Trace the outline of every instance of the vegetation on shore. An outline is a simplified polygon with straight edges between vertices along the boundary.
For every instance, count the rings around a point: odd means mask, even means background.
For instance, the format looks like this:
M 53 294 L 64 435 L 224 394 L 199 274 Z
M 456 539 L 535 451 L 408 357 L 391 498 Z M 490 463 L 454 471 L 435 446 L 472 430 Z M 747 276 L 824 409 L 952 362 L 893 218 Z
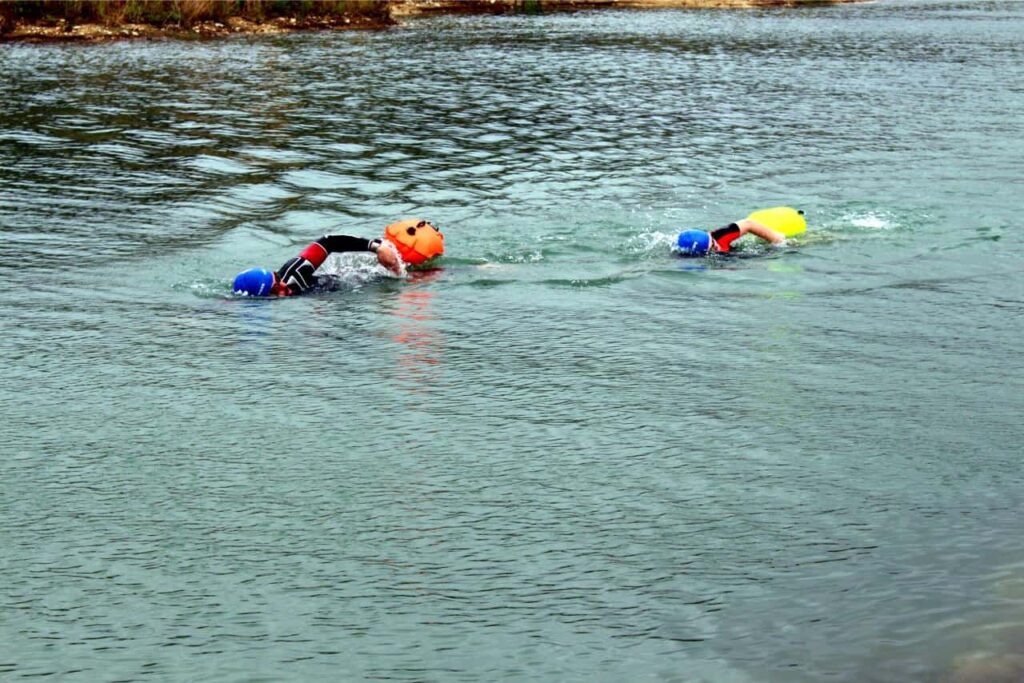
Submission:
M 427 13 L 532 12 L 552 10 L 607 8 L 679 8 L 787 6 L 849 2 L 858 0 L 0 0 L 0 40 L 56 41 L 69 40 L 107 40 L 127 38 L 214 36 L 236 33 L 277 33 L 298 30 L 381 28 L 393 25 L 398 17 Z
M 263 33 L 296 30 L 345 28 L 380 28 L 393 24 L 390 3 L 385 0 L 45 0 L 0 0 L 0 40 L 100 40 L 130 37 L 199 36 L 224 35 L 234 33 Z

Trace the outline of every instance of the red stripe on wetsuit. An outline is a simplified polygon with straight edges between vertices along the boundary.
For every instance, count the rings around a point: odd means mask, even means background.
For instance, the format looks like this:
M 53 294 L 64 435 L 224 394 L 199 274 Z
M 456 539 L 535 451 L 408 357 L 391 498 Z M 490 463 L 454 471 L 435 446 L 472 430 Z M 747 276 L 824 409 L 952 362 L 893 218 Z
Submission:
M 274 289 L 275 294 L 284 296 L 298 294 L 308 289 L 316 284 L 315 272 L 326 260 L 331 253 L 340 252 L 370 251 L 372 242 L 366 239 L 344 235 L 325 235 L 305 248 L 297 257 L 293 257 L 277 271 Z
M 326 260 L 329 254 L 328 249 L 321 243 L 322 239 L 309 245 L 299 254 L 299 258 L 304 259 L 310 263 L 315 269 L 320 267 Z
M 730 223 L 729 225 L 716 229 L 710 233 L 712 239 L 714 239 L 720 252 L 729 252 L 731 249 L 731 244 L 743 234 L 736 223 Z

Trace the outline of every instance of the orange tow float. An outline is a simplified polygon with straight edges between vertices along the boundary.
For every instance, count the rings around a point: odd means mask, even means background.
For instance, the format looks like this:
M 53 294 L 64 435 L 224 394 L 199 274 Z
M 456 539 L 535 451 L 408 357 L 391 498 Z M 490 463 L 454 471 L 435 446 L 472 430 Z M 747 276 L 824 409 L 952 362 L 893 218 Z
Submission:
M 444 253 L 444 238 L 442 233 L 428 221 L 413 218 L 402 220 L 389 225 L 385 227 L 384 237 L 395 245 L 404 262 L 411 265 L 419 265 L 431 259 Z

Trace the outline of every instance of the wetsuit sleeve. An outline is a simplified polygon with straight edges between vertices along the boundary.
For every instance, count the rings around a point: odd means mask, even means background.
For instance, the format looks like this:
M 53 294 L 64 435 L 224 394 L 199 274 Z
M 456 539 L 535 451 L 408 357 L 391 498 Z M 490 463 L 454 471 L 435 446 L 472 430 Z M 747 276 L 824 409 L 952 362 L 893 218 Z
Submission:
M 278 286 L 288 290 L 288 294 L 298 294 L 316 284 L 315 272 L 326 260 L 331 253 L 361 251 L 374 251 L 380 240 L 372 240 L 345 235 L 325 235 L 305 248 L 301 253 L 284 264 L 277 272 Z
M 325 235 L 310 245 L 298 256 L 308 261 L 316 268 L 323 264 L 329 254 L 339 252 L 372 251 L 370 240 L 346 235 Z
M 742 231 L 736 223 L 730 223 L 729 225 L 718 228 L 710 233 L 712 238 L 717 244 L 720 251 L 725 252 L 730 251 L 732 242 L 742 235 Z

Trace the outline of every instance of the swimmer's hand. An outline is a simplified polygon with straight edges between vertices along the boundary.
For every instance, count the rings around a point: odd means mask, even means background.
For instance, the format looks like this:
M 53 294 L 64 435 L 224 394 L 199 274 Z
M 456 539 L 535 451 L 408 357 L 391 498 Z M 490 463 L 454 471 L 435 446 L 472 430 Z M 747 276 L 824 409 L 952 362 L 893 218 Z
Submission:
M 401 274 L 401 262 L 396 249 L 392 243 L 385 240 L 378 247 L 376 251 L 378 262 L 383 266 L 396 274 Z

